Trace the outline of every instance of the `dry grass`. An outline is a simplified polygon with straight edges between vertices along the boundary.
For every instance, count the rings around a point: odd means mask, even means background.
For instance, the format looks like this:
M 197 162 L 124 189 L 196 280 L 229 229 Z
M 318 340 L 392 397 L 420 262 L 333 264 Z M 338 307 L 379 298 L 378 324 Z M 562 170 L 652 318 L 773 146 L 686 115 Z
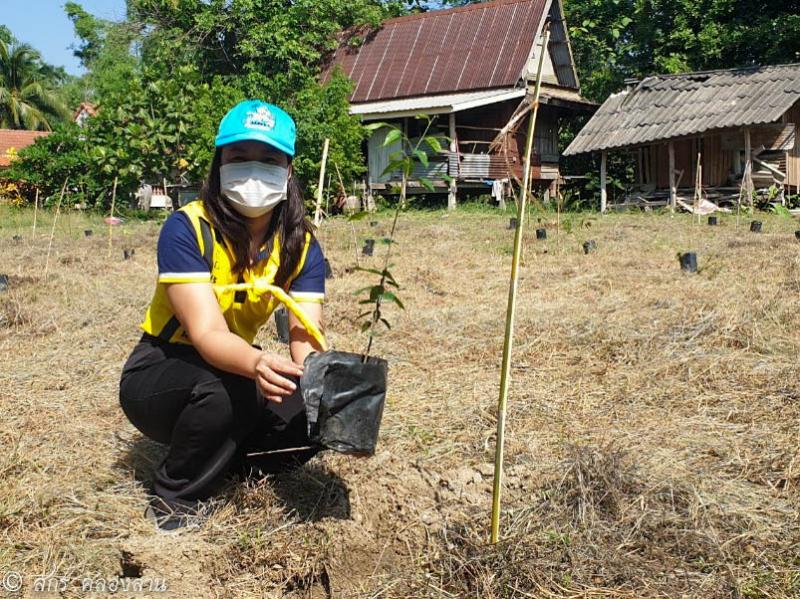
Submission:
M 154 284 L 156 224 L 130 224 L 115 232 L 115 251 L 109 259 L 104 230 L 87 239 L 59 229 L 47 282 L 41 276 L 47 245 L 44 227 L 36 240 L 11 241 L 12 229 L 0 229 L 0 271 L 10 275 L 10 291 L 0 296 L 0 442 L 0 569 L 25 573 L 25 595 L 32 593 L 33 575 L 50 572 L 67 577 L 163 577 L 175 597 L 800 597 L 800 451 L 797 438 L 800 413 L 800 250 L 791 221 L 763 216 L 765 233 L 755 236 L 726 217 L 719 228 L 692 225 L 688 217 L 641 215 L 607 217 L 556 237 L 552 222 L 546 243 L 528 237 L 522 273 L 507 436 L 507 474 L 501 544 L 487 546 L 496 404 L 512 235 L 502 215 L 411 213 L 400 220 L 394 270 L 407 310 L 389 315 L 394 328 L 378 340 L 376 352 L 390 361 L 390 392 L 377 456 L 367 461 L 326 454 L 295 474 L 226 487 L 223 506 L 203 529 L 174 536 L 157 535 L 142 517 L 145 481 L 164 449 L 146 440 L 128 424 L 117 403 L 118 377 Z M 327 222 L 321 236 L 337 277 L 330 282 L 326 315 L 332 343 L 340 349 L 361 350 L 353 291 L 372 281 L 353 270 L 356 252 L 348 222 Z M 697 248 L 701 272 L 690 277 L 679 272 L 676 253 Z M 356 223 L 359 239 L 386 234 L 388 215 L 373 229 L 366 220 Z M 588 238 L 597 239 L 599 251 L 586 257 L 579 246 Z M 77 581 L 62 596 L 83 596 Z M 136 248 L 134 260 L 122 260 L 123 247 Z M 261 341 L 275 350 L 269 326 Z M 379 252 L 361 262 L 381 264 Z

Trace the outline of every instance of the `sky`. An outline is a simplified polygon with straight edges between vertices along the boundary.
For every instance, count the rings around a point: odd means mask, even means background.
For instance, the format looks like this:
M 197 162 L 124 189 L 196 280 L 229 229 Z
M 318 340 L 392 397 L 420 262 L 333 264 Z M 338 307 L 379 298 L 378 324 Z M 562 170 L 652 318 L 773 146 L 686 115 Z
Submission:
M 0 24 L 6 25 L 14 36 L 22 42 L 30 44 L 40 52 L 45 62 L 58 66 L 63 66 L 69 74 L 79 75 L 83 72 L 70 46 L 76 44 L 73 27 L 62 8 L 67 0 L 0 0 Z M 75 0 L 87 11 L 101 18 L 119 20 L 125 16 L 125 0 Z

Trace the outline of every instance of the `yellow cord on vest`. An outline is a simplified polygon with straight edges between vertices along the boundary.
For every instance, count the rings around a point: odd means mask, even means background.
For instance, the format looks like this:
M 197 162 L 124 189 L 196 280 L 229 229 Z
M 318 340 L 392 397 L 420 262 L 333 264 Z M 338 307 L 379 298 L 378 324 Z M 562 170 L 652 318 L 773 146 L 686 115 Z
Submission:
M 314 323 L 310 321 L 307 316 L 294 299 L 293 299 L 281 288 L 268 283 L 265 278 L 257 278 L 253 281 L 248 283 L 241 283 L 225 285 L 214 285 L 215 292 L 220 293 L 251 290 L 258 294 L 263 294 L 270 293 L 290 310 L 298 319 L 305 328 L 319 344 L 324 352 L 330 349 L 324 336 Z

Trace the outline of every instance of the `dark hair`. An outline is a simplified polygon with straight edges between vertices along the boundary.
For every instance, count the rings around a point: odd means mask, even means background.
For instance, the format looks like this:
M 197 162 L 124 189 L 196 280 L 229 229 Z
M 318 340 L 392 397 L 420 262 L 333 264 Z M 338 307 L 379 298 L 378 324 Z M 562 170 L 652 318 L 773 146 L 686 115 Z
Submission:
M 302 188 L 293 173 L 288 179 L 287 200 L 281 202 L 274 208 L 271 220 L 263 239 L 259 241 L 257 248 L 266 242 L 268 251 L 272 251 L 275 235 L 278 234 L 280 241 L 280 263 L 274 283 L 283 288 L 297 267 L 302 253 L 306 231 L 314 235 L 310 224 L 305 217 L 305 208 Z M 235 258 L 233 270 L 237 275 L 254 265 L 256 256 L 251 252 L 250 237 L 245 217 L 241 215 L 221 196 L 220 183 L 221 149 L 217 148 L 206 180 L 202 191 L 202 200 L 214 227 L 231 245 Z

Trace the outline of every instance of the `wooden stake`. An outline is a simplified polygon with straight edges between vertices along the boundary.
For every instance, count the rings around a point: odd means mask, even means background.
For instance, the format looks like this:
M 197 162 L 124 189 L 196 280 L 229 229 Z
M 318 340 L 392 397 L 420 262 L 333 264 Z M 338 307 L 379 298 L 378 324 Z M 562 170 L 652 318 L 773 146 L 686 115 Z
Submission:
M 316 206 L 314 222 L 315 227 L 319 227 L 321 216 L 321 207 L 324 184 L 324 179 L 329 147 L 329 139 L 325 137 L 323 148 L 318 187 L 317 191 Z
M 37 186 L 35 196 L 34 216 L 32 228 L 32 238 L 36 239 L 35 238 L 37 221 L 38 205 L 39 192 L 39 188 Z
M 518 205 L 518 213 L 507 308 L 497 421 L 497 435 L 496 440 L 490 541 L 494 544 L 499 541 L 499 524 L 503 469 L 503 452 L 505 421 L 510 375 L 517 288 L 519 276 L 519 266 L 522 244 L 522 233 L 524 226 L 525 207 L 530 185 L 530 169 L 536 119 L 538 111 L 542 75 L 543 59 L 548 50 L 549 30 L 545 29 L 542 40 L 534 94 L 526 142 L 526 149 L 523 173 L 524 178 L 520 201 Z
M 58 217 L 60 210 L 61 203 L 63 199 L 67 184 L 68 180 L 69 179 L 65 179 L 61 192 L 58 203 L 51 230 L 47 253 L 46 257 L 46 261 L 44 273 L 44 278 L 46 282 L 48 274 L 49 266 L 49 262 L 54 234 L 55 229 Z
M 607 151 L 603 150 L 601 154 L 600 186 L 600 212 L 605 214 L 607 207 Z
M 696 171 L 694 201 L 694 210 L 697 222 L 697 224 L 700 224 L 700 219 L 699 208 L 701 200 L 702 190 L 702 175 L 701 154 L 698 152 Z
M 109 233 L 108 252 L 108 256 L 111 256 L 113 241 L 113 224 L 115 204 L 115 200 L 118 178 L 115 176 L 112 193 L 112 199 L 110 215 L 109 224 Z
M 676 209 L 677 197 L 677 185 L 675 177 L 675 151 L 673 142 L 669 141 L 668 145 L 669 167 L 670 200 L 670 211 L 673 215 Z

